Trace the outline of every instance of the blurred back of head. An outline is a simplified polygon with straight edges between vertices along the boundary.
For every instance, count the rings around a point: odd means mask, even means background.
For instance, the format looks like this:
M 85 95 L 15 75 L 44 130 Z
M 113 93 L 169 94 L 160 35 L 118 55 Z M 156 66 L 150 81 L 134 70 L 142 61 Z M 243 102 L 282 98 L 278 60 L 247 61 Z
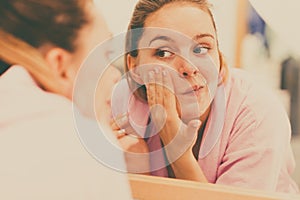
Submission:
M 6 71 L 12 64 L 18 64 L 24 66 L 36 78 L 38 82 L 44 83 L 49 90 L 55 90 L 55 84 L 51 82 L 51 72 L 49 76 L 49 70 L 40 52 L 37 50 L 45 45 L 50 45 L 59 47 L 71 52 L 76 51 L 76 45 L 75 41 L 81 28 L 89 22 L 85 9 L 87 2 L 92 0 L 7 0 L 0 0 L 0 11 L 1 15 L 0 22 L 0 75 Z

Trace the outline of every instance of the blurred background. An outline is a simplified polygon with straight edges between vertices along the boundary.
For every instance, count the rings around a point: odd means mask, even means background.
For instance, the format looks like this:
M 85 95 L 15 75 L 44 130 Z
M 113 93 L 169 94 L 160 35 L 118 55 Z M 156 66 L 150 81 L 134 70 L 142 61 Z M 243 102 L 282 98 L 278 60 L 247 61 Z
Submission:
M 230 66 L 244 69 L 253 74 L 257 80 L 274 91 L 282 102 L 290 118 L 292 127 L 292 145 L 296 160 L 297 165 L 296 172 L 292 175 L 300 187 L 300 77 L 300 26 L 298 20 L 300 20 L 300 1 L 296 0 L 285 0 L 284 2 L 279 0 L 228 0 L 224 1 L 216 0 L 209 0 L 213 5 L 213 9 L 218 29 L 218 35 L 221 49 L 225 56 Z M 110 28 L 115 36 L 126 31 L 134 6 L 137 0 L 95 0 L 101 7 Z

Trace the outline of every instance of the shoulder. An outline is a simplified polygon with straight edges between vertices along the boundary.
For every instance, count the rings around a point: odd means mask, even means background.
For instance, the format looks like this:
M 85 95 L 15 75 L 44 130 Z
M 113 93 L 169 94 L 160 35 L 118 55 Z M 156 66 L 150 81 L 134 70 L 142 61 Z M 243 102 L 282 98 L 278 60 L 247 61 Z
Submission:
M 283 106 L 278 97 L 275 93 L 275 89 L 269 88 L 263 84 L 257 81 L 253 74 L 250 74 L 245 71 L 237 69 L 231 69 L 229 79 L 225 86 L 227 100 L 230 103 L 236 103 L 236 106 L 240 106 L 244 108 L 246 107 L 252 110 L 253 113 L 258 116 L 265 111 L 270 109 L 274 109 L 274 111 L 279 111 L 285 113 Z
M 12 66 L 6 73 L 1 76 L 0 83 L 0 93 L 2 94 L 0 107 L 3 112 L 0 113 L 0 120 L 8 119 L 9 117 L 16 118 L 21 116 L 25 118 L 28 116 L 35 116 L 39 113 L 53 112 L 60 113 L 70 112 L 72 108 L 72 104 L 71 101 L 64 97 L 56 94 L 44 91 L 34 80 L 29 73 L 23 67 L 19 66 Z
M 283 106 L 278 97 L 275 93 L 273 89 L 268 88 L 265 86 L 260 84 L 256 81 L 254 76 L 242 70 L 235 69 L 231 69 L 228 81 L 225 85 L 226 96 L 228 116 L 229 114 L 232 119 L 232 123 L 234 123 L 234 126 L 241 128 L 247 126 L 252 127 L 254 131 L 259 128 L 270 132 L 272 128 L 290 133 L 290 126 L 288 117 L 286 112 Z

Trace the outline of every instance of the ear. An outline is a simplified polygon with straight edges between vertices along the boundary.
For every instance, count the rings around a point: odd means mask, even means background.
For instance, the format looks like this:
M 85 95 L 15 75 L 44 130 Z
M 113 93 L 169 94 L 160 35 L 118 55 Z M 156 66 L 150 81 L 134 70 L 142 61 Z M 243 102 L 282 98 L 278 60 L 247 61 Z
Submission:
M 71 56 L 71 54 L 65 50 L 61 48 L 50 48 L 45 54 L 45 59 L 51 68 L 54 72 L 55 73 L 62 78 L 65 78 L 66 75 L 65 72 L 67 68 L 67 63 Z
M 138 68 L 136 67 L 137 65 L 137 58 L 133 57 L 129 54 L 128 54 L 126 59 L 129 72 L 131 76 L 134 81 L 141 85 L 144 85 L 144 81 L 143 81 L 141 76 L 139 72 L 138 73 Z
M 71 93 L 73 85 L 73 79 L 74 79 L 71 65 L 72 57 L 71 53 L 61 48 L 56 47 L 48 49 L 44 54 L 44 57 L 49 66 L 56 75 L 56 76 L 62 84 L 62 87 L 66 87 L 64 89 L 66 92 L 65 96 L 67 96 L 71 95 Z

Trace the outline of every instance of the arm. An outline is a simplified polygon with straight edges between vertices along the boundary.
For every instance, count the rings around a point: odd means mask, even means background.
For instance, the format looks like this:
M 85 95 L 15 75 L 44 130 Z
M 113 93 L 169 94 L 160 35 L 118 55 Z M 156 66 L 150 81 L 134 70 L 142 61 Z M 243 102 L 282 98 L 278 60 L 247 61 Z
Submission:
M 274 191 L 277 189 L 279 180 L 284 177 L 286 184 L 290 184 L 290 178 L 288 172 L 289 164 L 286 163 L 288 159 L 292 160 L 292 156 L 288 150 L 290 137 L 290 128 L 287 116 L 286 115 L 280 105 L 274 102 L 270 104 L 270 103 L 256 102 L 261 109 L 253 109 L 253 106 L 246 106 L 238 115 L 228 142 L 227 149 L 218 170 L 218 177 L 216 183 L 231 185 L 241 187 L 270 191 Z
M 206 183 L 208 182 L 200 167 L 198 163 L 194 157 L 192 152 L 190 151 L 188 151 L 178 159 L 171 164 L 173 170 L 177 178 L 189 180 L 192 180 L 201 182 Z
M 147 86 L 148 103 L 151 110 L 151 120 L 153 120 L 156 127 L 161 127 L 159 135 L 163 143 L 168 160 L 177 178 L 192 180 L 203 182 L 207 182 L 207 181 L 201 169 L 193 155 L 192 151 L 192 147 L 196 141 L 198 130 L 201 124 L 200 120 L 192 120 L 187 125 L 183 123 L 179 117 L 176 107 L 176 99 L 173 93 L 173 89 L 171 77 L 167 71 L 162 71 L 156 68 L 155 72 L 151 70 L 148 75 L 149 77 L 149 83 Z

